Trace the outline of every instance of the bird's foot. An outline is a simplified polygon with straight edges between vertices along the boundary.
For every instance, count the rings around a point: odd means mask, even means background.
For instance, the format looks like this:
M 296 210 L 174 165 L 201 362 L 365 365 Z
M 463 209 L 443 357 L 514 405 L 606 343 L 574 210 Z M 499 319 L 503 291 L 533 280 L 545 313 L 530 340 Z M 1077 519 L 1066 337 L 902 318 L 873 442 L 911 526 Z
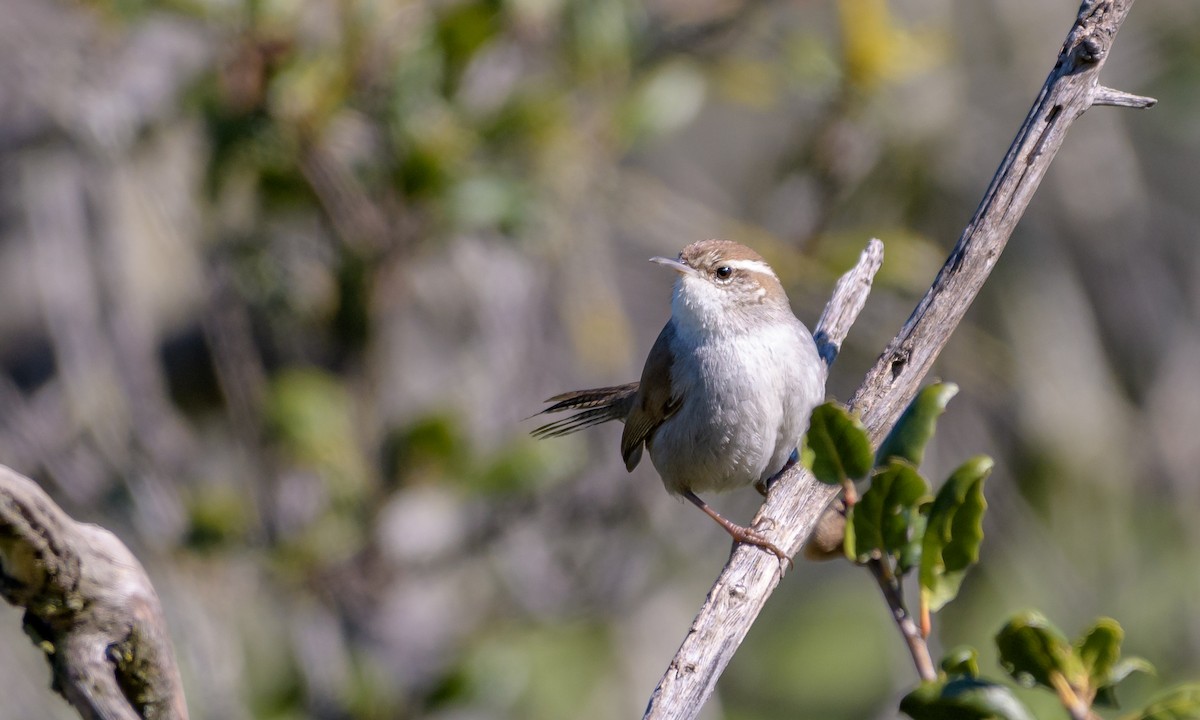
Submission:
M 771 552 L 781 560 L 786 562 L 788 567 L 795 567 L 789 555 L 769 540 L 757 530 L 744 527 L 734 523 L 718 513 L 694 493 L 689 490 L 682 493 L 683 497 L 691 502 L 704 512 L 725 529 L 736 542 L 760 547 Z
M 789 555 L 756 530 L 731 523 L 725 527 L 736 543 L 746 544 L 759 547 L 772 553 L 781 561 L 786 563 L 789 569 L 794 569 L 794 563 Z

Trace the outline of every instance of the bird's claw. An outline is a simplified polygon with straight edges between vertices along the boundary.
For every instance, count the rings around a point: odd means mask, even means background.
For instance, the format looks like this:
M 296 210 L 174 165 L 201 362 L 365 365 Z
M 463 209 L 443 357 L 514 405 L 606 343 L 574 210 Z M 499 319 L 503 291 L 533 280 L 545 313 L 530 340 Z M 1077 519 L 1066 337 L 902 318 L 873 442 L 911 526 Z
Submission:
M 753 529 L 745 528 L 740 528 L 741 532 L 730 532 L 735 542 L 759 547 L 772 553 L 781 561 L 786 564 L 787 569 L 794 569 L 794 563 L 791 557 L 785 552 L 763 535 Z

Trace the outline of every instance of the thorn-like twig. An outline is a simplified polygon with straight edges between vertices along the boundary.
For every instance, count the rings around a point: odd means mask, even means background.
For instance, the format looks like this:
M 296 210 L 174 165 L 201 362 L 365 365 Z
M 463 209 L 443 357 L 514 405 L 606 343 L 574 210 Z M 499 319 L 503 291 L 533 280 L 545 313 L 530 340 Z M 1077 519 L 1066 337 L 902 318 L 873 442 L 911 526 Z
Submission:
M 1154 106 L 1158 101 L 1154 98 L 1136 95 L 1101 85 L 1097 86 L 1092 98 L 1092 105 L 1125 107 L 1142 109 Z

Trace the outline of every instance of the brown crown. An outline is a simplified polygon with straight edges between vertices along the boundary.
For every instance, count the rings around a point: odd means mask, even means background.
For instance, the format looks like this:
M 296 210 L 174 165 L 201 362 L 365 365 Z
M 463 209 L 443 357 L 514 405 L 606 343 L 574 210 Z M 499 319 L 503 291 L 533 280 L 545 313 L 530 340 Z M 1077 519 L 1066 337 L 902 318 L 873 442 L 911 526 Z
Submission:
M 766 262 L 762 256 L 750 248 L 732 241 L 712 239 L 691 243 L 680 252 L 679 259 L 686 264 L 697 269 L 707 269 L 719 260 L 746 260 L 762 262 Z

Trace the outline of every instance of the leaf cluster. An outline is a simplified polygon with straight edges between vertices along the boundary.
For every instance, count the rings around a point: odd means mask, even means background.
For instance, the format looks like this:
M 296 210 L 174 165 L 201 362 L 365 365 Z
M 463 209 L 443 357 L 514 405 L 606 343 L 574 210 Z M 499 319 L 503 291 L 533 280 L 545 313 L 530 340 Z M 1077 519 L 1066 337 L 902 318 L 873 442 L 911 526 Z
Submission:
M 931 629 L 930 616 L 955 599 L 968 570 L 979 561 L 986 504 L 982 488 L 994 464 L 989 456 L 976 456 L 959 465 L 935 492 L 919 468 L 939 418 L 958 389 L 953 383 L 935 383 L 921 391 L 874 454 L 862 421 L 840 406 L 829 402 L 813 411 L 807 443 L 811 470 L 820 481 L 845 487 L 846 504 L 843 549 L 846 558 L 873 571 L 916 657 L 923 652 L 928 664 L 928 650 L 924 641 Z M 1100 618 L 1073 643 L 1036 610 L 1015 614 L 994 637 L 1000 664 L 1018 684 L 1053 690 L 1072 718 L 1094 718 L 1092 706 L 1116 707 L 1115 686 L 1134 672 L 1153 673 L 1153 667 L 1141 657 L 1121 657 L 1122 627 L 1112 618 Z M 977 650 L 964 646 L 947 652 L 935 677 L 928 677 L 901 701 L 900 710 L 916 720 L 1032 720 L 1033 715 L 1008 686 L 980 677 Z M 1200 717 L 1200 686 L 1186 684 L 1123 720 L 1171 720 Z M 919 588 L 919 629 L 908 624 L 902 581 L 915 573 Z M 854 482 L 868 480 L 867 490 L 858 498 Z
M 934 495 L 930 483 L 919 470 L 927 444 L 935 432 L 937 420 L 959 388 L 952 383 L 938 383 L 925 388 L 914 400 L 877 452 L 872 453 L 870 440 L 860 420 L 833 402 L 821 406 L 813 412 L 808 438 L 814 475 L 825 483 L 848 485 L 869 475 L 869 487 L 856 502 L 847 503 L 844 554 L 855 564 L 882 563 L 887 575 L 897 580 L 916 570 L 920 589 L 922 619 L 954 599 L 968 569 L 977 562 L 983 538 L 982 521 L 986 506 L 982 487 L 994 462 L 986 456 L 973 457 L 957 468 Z

